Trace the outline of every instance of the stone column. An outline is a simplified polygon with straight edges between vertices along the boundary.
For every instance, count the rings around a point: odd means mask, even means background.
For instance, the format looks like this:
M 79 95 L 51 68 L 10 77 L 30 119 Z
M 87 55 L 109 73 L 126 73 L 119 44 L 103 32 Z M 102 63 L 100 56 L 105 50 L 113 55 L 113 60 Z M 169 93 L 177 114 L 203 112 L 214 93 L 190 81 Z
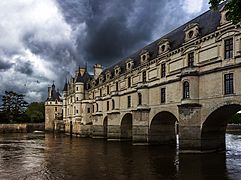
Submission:
M 103 117 L 102 113 L 98 113 L 98 112 L 94 115 L 94 119 L 92 129 L 92 137 L 95 138 L 103 138 L 104 136 L 104 131 L 102 121 Z
M 133 111 L 133 126 L 132 130 L 133 142 L 142 143 L 148 143 L 149 125 L 149 115 L 150 109 L 148 108 L 140 108 L 138 109 Z
M 196 151 L 196 150 L 200 151 L 201 149 L 201 105 L 199 104 L 183 104 L 178 106 L 179 112 L 179 149 L 182 150 L 187 150 Z
M 117 109 L 117 111 L 112 111 L 112 113 L 109 113 L 108 116 L 108 121 L 107 132 L 107 136 L 108 140 L 114 140 L 112 139 L 120 140 L 121 136 L 121 132 L 120 119 L 120 113 Z

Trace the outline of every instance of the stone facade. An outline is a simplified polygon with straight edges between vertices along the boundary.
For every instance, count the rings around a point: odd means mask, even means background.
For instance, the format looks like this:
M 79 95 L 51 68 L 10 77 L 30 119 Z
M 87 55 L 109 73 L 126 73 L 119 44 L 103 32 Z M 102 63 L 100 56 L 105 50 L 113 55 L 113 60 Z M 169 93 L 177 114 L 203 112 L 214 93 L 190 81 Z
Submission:
M 194 19 L 173 31 L 126 59 L 109 68 L 102 71 L 101 65 L 94 65 L 94 76 L 89 75 L 85 68 L 79 68 L 74 76 L 65 84 L 63 102 L 63 117 L 66 133 L 96 137 L 104 137 L 110 140 L 114 139 L 153 144 L 166 144 L 175 145 L 177 134 L 179 138 L 179 150 L 200 150 L 225 149 L 225 130 L 228 118 L 241 109 L 241 59 L 241 31 L 240 24 L 232 25 L 226 18 L 223 3 L 219 8 L 219 12 L 209 11 Z
M 63 118 L 62 115 L 62 107 L 63 105 L 61 97 L 59 93 L 55 90 L 55 86 L 53 83 L 52 87 L 48 87 L 48 97 L 45 103 L 45 130 L 48 131 L 52 131 L 56 129 L 56 130 L 58 129 L 54 127 L 56 127 L 59 125 L 56 125 L 58 121 L 59 120 Z

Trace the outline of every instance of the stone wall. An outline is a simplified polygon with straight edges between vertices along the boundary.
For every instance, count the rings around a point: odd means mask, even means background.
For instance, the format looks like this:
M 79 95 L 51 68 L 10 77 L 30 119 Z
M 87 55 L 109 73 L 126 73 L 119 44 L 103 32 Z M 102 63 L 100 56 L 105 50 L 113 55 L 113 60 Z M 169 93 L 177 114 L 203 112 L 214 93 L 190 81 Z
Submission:
M 27 124 L 0 124 L 0 133 L 25 133 L 32 132 L 36 130 L 40 131 L 44 131 L 44 123 L 29 123 Z

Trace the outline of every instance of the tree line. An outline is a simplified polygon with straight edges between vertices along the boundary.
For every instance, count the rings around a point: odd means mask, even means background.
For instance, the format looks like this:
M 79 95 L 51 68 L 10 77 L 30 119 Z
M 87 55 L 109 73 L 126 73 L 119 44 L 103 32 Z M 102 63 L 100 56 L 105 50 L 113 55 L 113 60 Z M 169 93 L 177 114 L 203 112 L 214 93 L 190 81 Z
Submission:
M 45 114 L 44 103 L 42 102 L 33 102 L 29 104 L 29 103 L 25 101 L 24 96 L 23 94 L 19 94 L 13 91 L 5 91 L 5 93 L 2 97 L 2 104 L 0 107 L 0 123 L 30 123 L 28 122 L 35 123 L 44 122 L 45 118 Z

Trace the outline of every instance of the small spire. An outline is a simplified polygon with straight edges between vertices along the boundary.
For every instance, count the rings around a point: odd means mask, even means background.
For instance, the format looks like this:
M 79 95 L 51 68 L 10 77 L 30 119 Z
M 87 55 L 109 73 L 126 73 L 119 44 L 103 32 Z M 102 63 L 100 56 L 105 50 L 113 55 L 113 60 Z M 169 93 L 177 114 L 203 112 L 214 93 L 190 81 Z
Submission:
M 54 79 L 53 81 L 52 88 L 55 89 Z

